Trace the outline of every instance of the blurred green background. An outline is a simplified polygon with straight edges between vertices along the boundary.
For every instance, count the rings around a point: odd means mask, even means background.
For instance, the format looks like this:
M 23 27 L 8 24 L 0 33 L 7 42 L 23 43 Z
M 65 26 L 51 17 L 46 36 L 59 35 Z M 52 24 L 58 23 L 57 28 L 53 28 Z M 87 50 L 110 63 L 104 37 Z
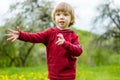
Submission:
M 7 29 L 9 28 L 16 29 L 17 26 L 21 26 L 20 27 L 22 31 L 32 32 L 36 32 L 45 30 L 47 28 L 55 26 L 55 25 L 52 21 L 51 14 L 50 14 L 53 8 L 54 2 L 50 0 L 26 0 L 23 2 L 17 2 L 13 4 L 11 4 L 8 12 L 7 13 L 11 15 L 10 17 L 5 19 L 5 24 L 0 26 L 0 76 L 0 80 L 47 80 L 47 75 L 46 54 L 46 50 L 44 45 L 42 44 L 35 44 L 21 41 L 11 42 L 6 41 L 6 37 L 3 35 L 7 33 Z M 69 27 L 77 33 L 80 39 L 79 40 L 80 43 L 83 47 L 83 53 L 79 58 L 78 56 L 77 65 L 77 80 L 120 80 L 120 28 L 120 7 L 119 7 L 114 4 L 114 0 L 106 0 L 102 2 L 104 3 L 95 8 L 99 13 L 92 22 L 93 27 L 91 31 L 86 31 L 78 29 L 77 29 L 73 26 Z M 101 26 L 105 28 L 104 32 L 99 34 L 96 32 L 93 33 L 92 30 L 96 29 L 97 27 L 101 27 Z

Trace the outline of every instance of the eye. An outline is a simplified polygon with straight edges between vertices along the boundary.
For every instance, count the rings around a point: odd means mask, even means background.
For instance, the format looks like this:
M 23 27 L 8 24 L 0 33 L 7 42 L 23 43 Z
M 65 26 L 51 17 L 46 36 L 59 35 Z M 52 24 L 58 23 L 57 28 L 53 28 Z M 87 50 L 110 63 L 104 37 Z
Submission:
M 66 13 L 64 13 L 64 16 L 68 16 L 68 14 Z
M 60 13 L 56 13 L 56 16 L 60 16 Z

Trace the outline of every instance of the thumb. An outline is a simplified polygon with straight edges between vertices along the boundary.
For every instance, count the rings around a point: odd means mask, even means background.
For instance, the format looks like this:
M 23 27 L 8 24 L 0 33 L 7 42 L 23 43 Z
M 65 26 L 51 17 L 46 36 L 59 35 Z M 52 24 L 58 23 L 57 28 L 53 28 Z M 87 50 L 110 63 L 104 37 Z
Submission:
M 17 26 L 17 31 L 20 32 L 21 30 L 19 26 Z

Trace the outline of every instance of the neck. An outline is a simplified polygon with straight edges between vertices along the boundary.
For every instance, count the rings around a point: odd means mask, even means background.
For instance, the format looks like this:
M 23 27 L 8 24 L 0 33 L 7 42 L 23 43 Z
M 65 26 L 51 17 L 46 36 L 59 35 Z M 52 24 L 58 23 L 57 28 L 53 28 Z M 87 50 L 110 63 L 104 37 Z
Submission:
M 58 25 L 57 27 L 58 29 L 62 30 L 69 29 L 67 28 L 60 28 Z

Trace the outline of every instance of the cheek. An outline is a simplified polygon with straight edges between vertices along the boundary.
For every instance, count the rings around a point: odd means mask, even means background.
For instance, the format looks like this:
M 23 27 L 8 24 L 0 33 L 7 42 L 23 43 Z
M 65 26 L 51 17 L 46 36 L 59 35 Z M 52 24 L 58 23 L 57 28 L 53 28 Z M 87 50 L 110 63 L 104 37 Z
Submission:
M 57 18 L 55 16 L 54 19 L 55 23 L 57 20 Z
M 68 18 L 68 22 L 70 23 L 71 22 L 71 18 Z
M 56 18 L 53 20 L 57 21 L 58 19 L 58 17 L 54 17 Z
M 55 24 L 58 24 L 58 18 L 55 18 L 54 20 Z

